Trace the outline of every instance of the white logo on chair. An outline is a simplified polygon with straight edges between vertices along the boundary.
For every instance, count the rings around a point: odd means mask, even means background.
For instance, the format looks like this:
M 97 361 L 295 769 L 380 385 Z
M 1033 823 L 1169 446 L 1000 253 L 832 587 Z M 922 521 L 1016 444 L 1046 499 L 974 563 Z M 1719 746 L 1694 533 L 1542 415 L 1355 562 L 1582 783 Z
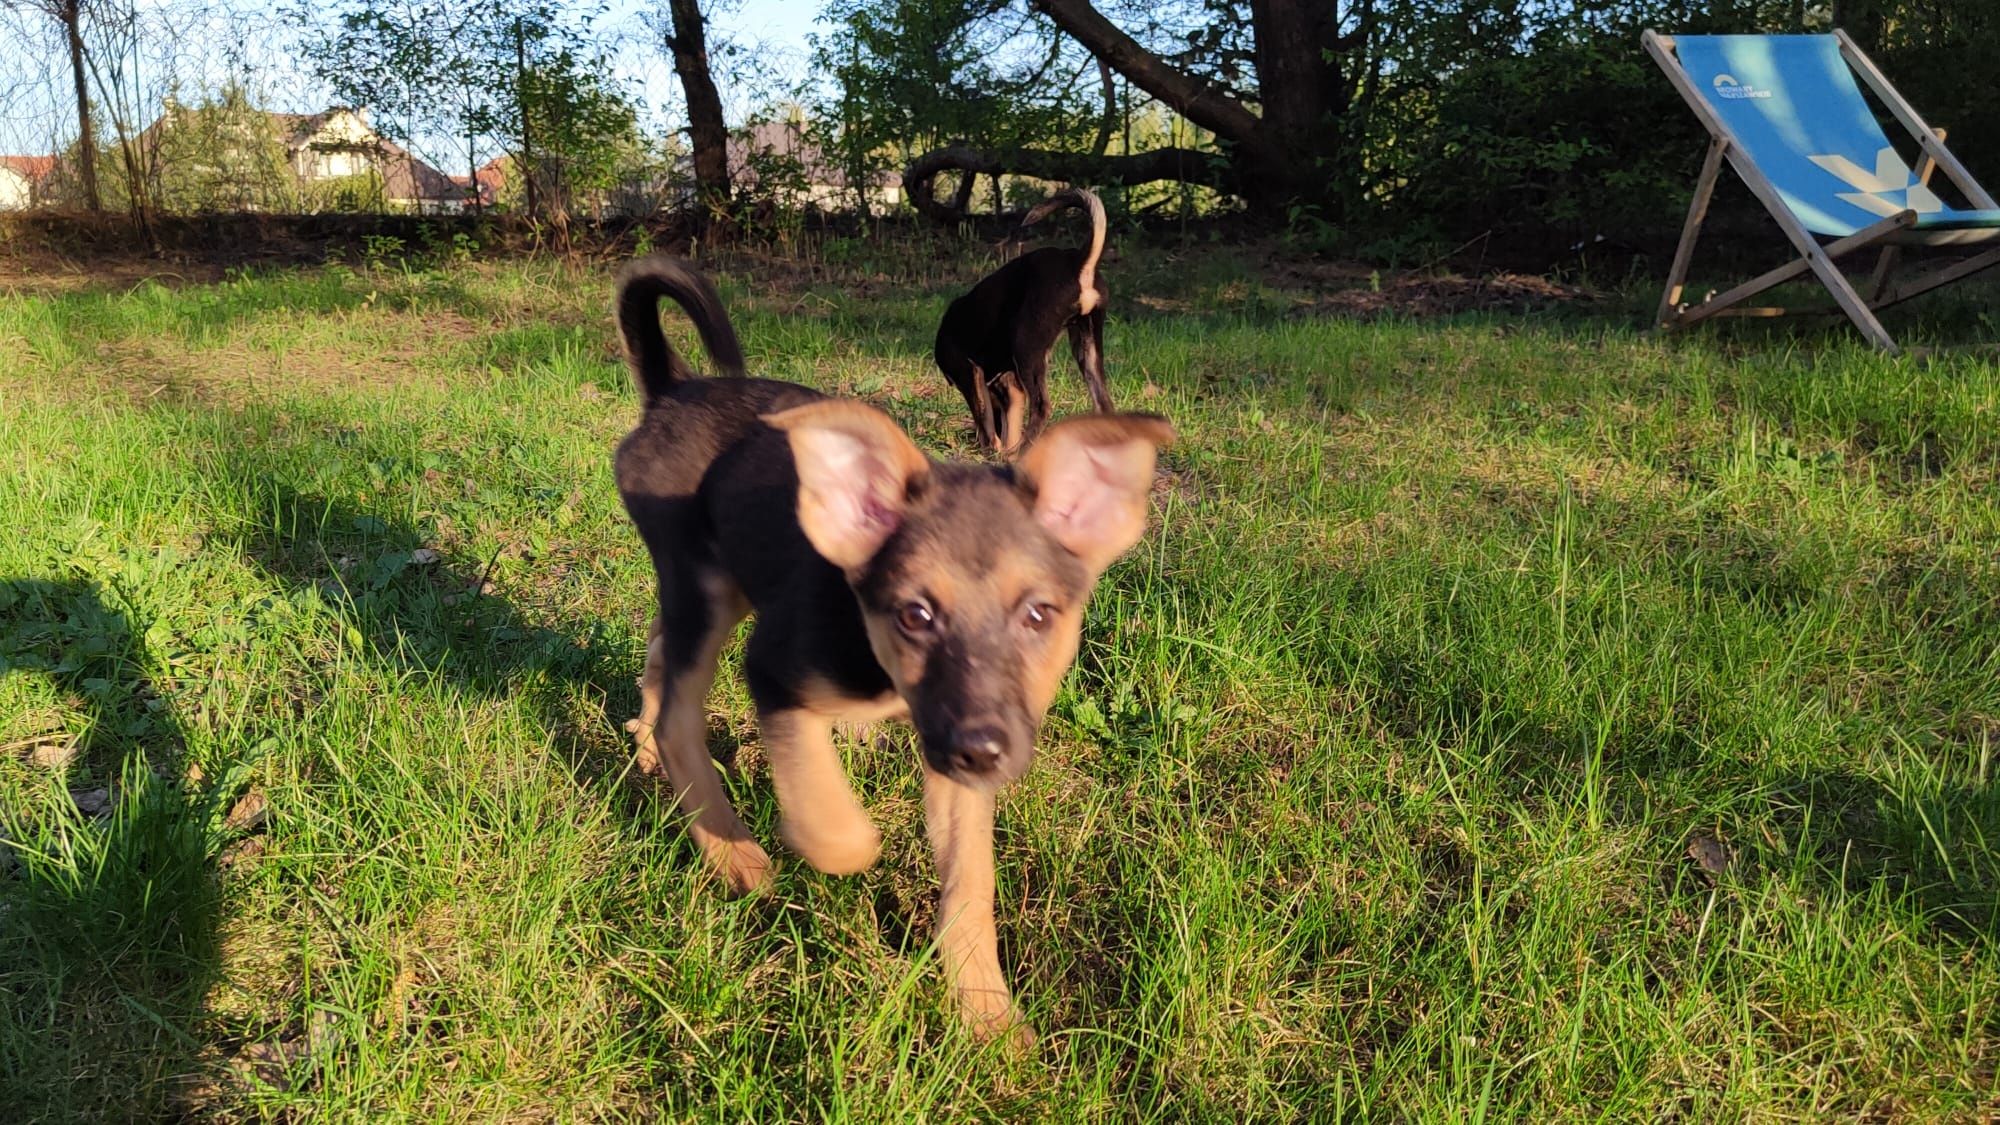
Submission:
M 1842 155 L 1816 155 L 1809 157 L 1812 162 L 1856 190 L 1837 194 L 1837 198 L 1878 216 L 1889 217 L 1907 210 L 1922 213 L 1934 213 L 1945 209 L 1942 200 L 1927 187 L 1917 182 L 1914 173 L 1893 148 L 1885 147 L 1876 154 L 1874 172 L 1869 172 Z
M 1712 82 L 1713 89 L 1718 97 L 1726 99 L 1771 98 L 1773 93 L 1768 89 L 1763 89 L 1741 84 L 1731 75 L 1724 73 L 1715 76 Z

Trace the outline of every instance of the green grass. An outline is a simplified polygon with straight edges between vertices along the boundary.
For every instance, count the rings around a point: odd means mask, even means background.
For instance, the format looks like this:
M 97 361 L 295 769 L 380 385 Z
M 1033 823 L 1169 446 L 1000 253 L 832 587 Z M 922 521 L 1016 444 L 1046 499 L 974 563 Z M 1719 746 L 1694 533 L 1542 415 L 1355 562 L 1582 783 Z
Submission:
M 0 1103 L 13 1120 L 195 1116 L 449 1119 L 952 1120 L 1976 1119 L 2000 1110 L 2000 498 L 2000 377 L 1988 359 L 1881 359 L 1838 330 L 1646 339 L 1610 312 L 1420 322 L 1315 319 L 1221 251 L 1123 263 L 1107 354 L 1119 401 L 1176 420 L 1153 531 L 1101 586 L 1034 771 L 1001 801 L 1001 953 L 1042 1040 L 1026 1060 L 983 1051 L 957 1029 L 926 946 L 934 901 L 911 737 L 848 745 L 858 788 L 888 836 L 881 864 L 843 881 L 785 859 L 771 898 L 723 900 L 656 792 L 627 776 L 649 571 L 610 484 L 609 451 L 637 414 L 608 326 L 608 273 L 530 265 L 249 275 L 214 284 L 0 298 L 0 820 L 17 861 L 0 879 Z M 896 280 L 786 287 L 737 271 L 724 286 L 755 370 L 880 402 L 934 452 L 966 449 L 962 409 L 927 360 L 946 292 Z M 733 666 L 711 703 L 712 744 L 739 767 L 732 795 L 775 853 L 775 804 Z M 269 798 L 269 827 L 249 836 L 222 819 L 247 786 Z M 1968 303 L 1896 327 L 1930 334 L 1983 319 Z M 69 792 L 111 789 L 108 816 L 78 814 Z M 1687 854 L 1713 839 L 1733 863 L 1712 875 Z M 1058 409 L 1084 404 L 1065 365 Z M 66 772 L 33 762 L 75 744 Z

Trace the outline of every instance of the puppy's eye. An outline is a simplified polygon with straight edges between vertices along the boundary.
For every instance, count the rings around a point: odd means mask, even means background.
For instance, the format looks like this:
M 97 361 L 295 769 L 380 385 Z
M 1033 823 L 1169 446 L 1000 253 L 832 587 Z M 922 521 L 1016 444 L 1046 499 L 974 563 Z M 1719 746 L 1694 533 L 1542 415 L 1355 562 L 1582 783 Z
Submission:
M 1055 607 L 1046 603 L 1030 603 L 1023 613 L 1022 622 L 1030 629 L 1039 632 L 1049 627 L 1053 622 L 1058 612 Z
M 904 604 L 897 612 L 897 621 L 899 628 L 905 633 L 911 635 L 920 635 L 928 632 L 935 626 L 935 617 L 929 606 L 919 600 Z

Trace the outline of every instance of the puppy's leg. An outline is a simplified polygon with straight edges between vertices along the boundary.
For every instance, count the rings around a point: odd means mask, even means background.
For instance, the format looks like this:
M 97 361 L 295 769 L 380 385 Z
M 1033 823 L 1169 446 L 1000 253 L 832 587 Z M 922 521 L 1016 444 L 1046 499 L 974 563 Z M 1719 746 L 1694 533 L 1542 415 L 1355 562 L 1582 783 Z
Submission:
M 642 705 L 640 714 L 626 724 L 626 729 L 635 736 L 636 763 L 641 773 L 656 776 L 663 772 L 656 735 L 660 714 L 667 693 L 665 652 L 660 616 L 657 611 L 650 624 L 646 660 L 639 683 Z
M 734 894 L 760 890 L 770 882 L 770 860 L 729 805 L 706 745 L 705 699 L 712 685 L 717 658 L 732 628 L 748 612 L 741 595 L 728 581 L 712 577 L 702 582 L 663 582 L 642 685 L 642 710 L 635 729 L 640 767 L 652 773 L 663 765 L 690 825 L 689 831 L 711 866 L 725 881 Z
M 940 369 L 963 396 L 972 415 L 977 436 L 986 449 L 996 450 L 1000 441 L 995 431 L 985 373 L 951 338 L 941 337 L 933 354 Z
M 1115 410 L 1105 379 L 1103 361 L 1103 339 L 1104 315 L 1101 303 L 1095 310 L 1069 322 L 1068 333 L 1073 357 L 1090 393 L 1095 411 L 1109 413 Z
M 1017 1049 L 1032 1043 L 1033 1034 L 1013 1001 L 999 963 L 994 918 L 995 879 L 993 853 L 994 795 L 964 786 L 942 774 L 925 769 L 925 803 L 927 830 L 938 864 L 941 888 L 937 919 L 937 946 L 962 1017 L 973 1033 L 984 1040 L 1003 1036 Z
M 989 451 L 999 451 L 1001 441 L 994 416 L 985 373 L 975 364 L 970 366 L 971 374 L 966 394 L 973 414 L 977 434 L 983 448 Z
M 1003 372 L 994 384 L 1005 400 L 1005 427 L 999 442 L 998 447 L 1003 454 L 1011 455 L 1019 449 L 1023 443 L 1024 418 L 1028 399 L 1017 376 L 1012 372 Z
M 1015 346 L 1016 370 L 1018 381 L 1026 399 L 1027 417 L 1025 428 L 1016 442 L 1016 446 L 1032 443 L 1046 425 L 1050 412 L 1048 393 L 1048 371 L 1050 355 L 1054 345 L 1056 328 L 1050 327 L 1048 338 L 1036 340 L 1017 339 Z
M 785 845 L 822 873 L 841 875 L 858 873 L 872 866 L 880 853 L 881 837 L 851 789 L 832 739 L 832 720 L 800 708 L 760 710 L 759 721 L 782 814 L 779 834 Z

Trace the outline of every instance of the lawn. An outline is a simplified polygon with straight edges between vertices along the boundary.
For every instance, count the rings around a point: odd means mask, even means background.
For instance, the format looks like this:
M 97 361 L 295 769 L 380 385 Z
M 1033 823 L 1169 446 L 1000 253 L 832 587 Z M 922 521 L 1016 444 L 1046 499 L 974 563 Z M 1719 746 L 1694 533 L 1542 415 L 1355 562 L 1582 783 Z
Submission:
M 1001 954 L 1041 1039 L 1025 1059 L 983 1049 L 957 1029 L 926 944 L 934 906 L 914 742 L 902 727 L 843 744 L 860 793 L 887 835 L 881 864 L 857 878 L 825 878 L 775 849 L 776 807 L 731 649 L 708 723 L 738 806 L 781 863 L 769 898 L 723 899 L 656 789 L 628 771 L 650 572 L 610 484 L 610 450 L 638 413 L 609 327 L 609 266 L 377 264 L 20 292 L 0 308 L 0 825 L 15 859 L 0 861 L 0 1104 L 15 1121 L 195 1117 L 784 1121 L 1980 1119 L 2000 1108 L 2000 379 L 1990 357 L 1878 358 L 1839 328 L 1651 339 L 1634 331 L 1648 294 L 1538 311 L 1363 319 L 1334 315 L 1250 252 L 1165 246 L 1114 263 L 1108 367 L 1119 402 L 1175 420 L 1148 538 L 1104 578 L 1032 773 L 1000 802 Z M 809 270 L 744 260 L 716 267 L 755 371 L 874 400 L 937 454 L 969 450 L 962 407 L 928 361 L 935 317 L 980 266 L 966 253 L 899 265 L 849 243 Z M 1994 326 L 1972 299 L 1891 328 L 1974 336 Z M 1059 356 L 1058 411 L 1082 409 L 1082 387 Z

